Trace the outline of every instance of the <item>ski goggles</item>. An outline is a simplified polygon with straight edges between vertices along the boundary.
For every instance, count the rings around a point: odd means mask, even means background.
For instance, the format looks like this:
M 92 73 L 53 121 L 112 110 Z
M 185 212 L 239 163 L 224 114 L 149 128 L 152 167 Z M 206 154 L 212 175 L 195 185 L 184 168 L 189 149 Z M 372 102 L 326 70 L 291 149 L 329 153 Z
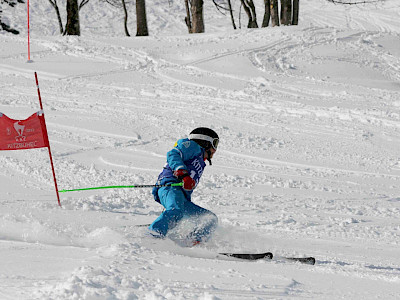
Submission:
M 201 134 L 190 134 L 189 137 L 189 139 L 196 139 L 210 142 L 211 145 L 216 151 L 219 143 L 219 138 L 213 138 L 209 136 Z
M 214 149 L 217 150 L 217 149 L 219 142 L 219 138 L 213 138 L 213 140 L 211 144 Z

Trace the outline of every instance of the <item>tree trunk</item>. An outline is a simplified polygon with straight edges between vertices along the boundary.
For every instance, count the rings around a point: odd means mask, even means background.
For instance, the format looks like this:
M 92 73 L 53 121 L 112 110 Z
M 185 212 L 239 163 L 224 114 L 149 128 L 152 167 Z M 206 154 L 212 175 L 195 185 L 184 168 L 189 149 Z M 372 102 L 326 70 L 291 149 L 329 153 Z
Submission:
M 271 5 L 270 0 L 264 0 L 265 8 L 264 16 L 262 24 L 262 27 L 268 27 L 269 25 L 269 21 L 271 17 Z
M 270 12 L 271 10 L 271 25 L 272 27 L 276 26 L 280 26 L 279 19 L 278 4 L 278 0 L 270 0 L 271 7 Z
M 230 13 L 232 24 L 234 29 L 236 30 L 235 20 L 234 19 L 232 7 L 231 2 L 231 0 L 227 0 Z
M 292 25 L 298 25 L 299 9 L 299 0 L 293 0 L 293 12 Z
M 57 2 L 57 0 L 49 0 L 50 3 L 53 7 L 55 9 L 58 20 L 60 33 L 62 35 L 64 31 L 64 30 L 61 17 Z
M 59 9 L 57 5 L 57 3 L 55 8 L 58 20 L 59 26 L 60 34 L 63 34 L 64 30 L 64 29 L 63 25 L 62 20 Z
M 281 24 L 284 25 L 290 25 L 292 22 L 291 17 L 292 19 L 292 5 L 291 0 L 281 0 Z
M 148 31 L 146 13 L 145 4 L 145 0 L 136 0 L 136 4 L 137 24 L 137 32 L 136 36 L 148 36 Z
M 202 0 L 190 0 L 190 4 L 192 21 L 192 33 L 204 33 L 205 29 L 204 25 L 203 12 L 203 7 L 204 1 Z
M 245 11 L 247 15 L 249 20 L 249 24 L 250 24 L 251 18 L 252 18 L 250 9 L 249 8 L 247 5 L 248 4 L 244 1 L 246 0 L 240 0 L 244 10 L 245 10 Z
M 249 25 L 248 28 L 258 28 L 257 20 L 256 15 L 256 9 L 254 5 L 253 0 L 246 0 L 246 1 L 248 4 L 249 5 L 252 16 L 252 18 L 251 25 L 249 21 Z
M 243 4 L 242 0 L 241 3 L 239 11 L 239 27 L 241 30 L 241 15 L 242 15 L 241 11 Z
M 256 18 L 256 13 L 254 4 L 252 0 L 241 0 L 241 2 L 245 11 L 247 15 L 249 20 L 248 23 L 248 28 L 258 28 L 258 26 Z
M 69 35 L 80 35 L 79 13 L 79 11 L 78 0 L 67 0 L 67 22 L 64 34 Z
M 191 17 L 190 13 L 189 0 L 185 0 L 185 4 L 186 12 L 185 22 L 188 28 L 188 32 L 191 33 L 192 33 L 192 26 Z
M 126 36 L 130 36 L 127 25 L 128 16 L 128 12 L 126 6 L 125 0 L 122 0 L 122 4 L 124 12 L 124 27 Z

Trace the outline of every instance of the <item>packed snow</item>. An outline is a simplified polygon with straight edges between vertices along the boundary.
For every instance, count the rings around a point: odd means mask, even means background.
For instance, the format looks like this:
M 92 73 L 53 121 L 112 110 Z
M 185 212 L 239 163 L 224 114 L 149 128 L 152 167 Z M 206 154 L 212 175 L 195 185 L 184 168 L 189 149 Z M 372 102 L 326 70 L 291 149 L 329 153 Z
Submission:
M 150 189 L 113 189 L 60 193 L 62 207 L 58 206 L 47 149 L 0 151 L 0 299 L 340 299 L 399 299 L 400 288 L 400 2 L 394 0 L 362 5 L 335 5 L 324 0 L 300 1 L 300 25 L 248 30 L 244 27 L 246 16 L 242 14 L 242 29 L 233 31 L 229 15 L 221 15 L 209 0 L 205 5 L 206 34 L 189 35 L 183 21 L 185 14 L 183 2 L 147 0 L 147 9 L 150 37 L 135 38 L 134 2 L 130 4 L 129 26 L 132 37 L 124 37 L 122 11 L 103 2 L 90 2 L 81 11 L 81 37 L 60 36 L 55 12 L 48 1 L 31 1 L 31 63 L 27 63 L 26 5 L 3 11 L 11 25 L 21 31 L 20 35 L 0 34 L 0 111 L 12 119 L 24 119 L 40 109 L 33 71 L 38 75 L 59 190 L 111 185 L 154 184 L 175 141 L 199 126 L 211 127 L 218 132 L 221 141 L 212 166 L 207 167 L 193 197 L 195 203 L 214 212 L 219 218 L 219 228 L 210 242 L 190 248 L 181 247 L 170 240 L 154 240 L 146 235 L 146 228 L 162 211 L 162 206 L 153 200 Z M 218 256 L 219 252 L 274 252 L 274 260 L 252 262 Z M 314 256 L 317 263 L 313 266 L 283 260 L 289 256 Z M 64 1 L 59 1 L 64 23 L 65 19 Z M 262 19 L 261 1 L 257 16 Z

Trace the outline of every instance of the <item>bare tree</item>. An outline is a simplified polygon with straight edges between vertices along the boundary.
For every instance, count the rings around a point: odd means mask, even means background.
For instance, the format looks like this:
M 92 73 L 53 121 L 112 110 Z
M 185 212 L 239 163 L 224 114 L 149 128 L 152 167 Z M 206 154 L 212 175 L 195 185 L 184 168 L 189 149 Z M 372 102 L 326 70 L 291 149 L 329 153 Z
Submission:
M 189 0 L 185 0 L 185 4 L 186 12 L 185 22 L 188 28 L 188 32 L 191 33 L 192 33 L 192 24 L 191 20 L 190 7 Z
M 291 0 L 281 0 L 281 24 L 284 25 L 290 25 L 292 22 L 292 4 Z
M 66 8 L 67 12 L 67 22 L 65 30 L 64 35 L 80 35 L 79 11 L 78 1 L 79 0 L 67 0 L 67 4 Z
M 231 0 L 227 0 L 228 6 L 229 11 L 230 13 L 232 24 L 234 29 L 237 29 L 236 26 L 233 14 L 233 8 L 232 10 Z
M 270 0 L 270 4 L 271 20 L 271 26 L 280 26 L 279 17 L 278 0 Z
M 67 9 L 67 23 L 63 34 L 66 35 L 80 35 L 80 30 L 79 13 L 80 9 L 81 9 L 91 0 L 82 0 L 78 5 L 78 0 L 67 0 L 66 11 Z
M 240 0 L 243 7 L 249 19 L 247 28 L 258 28 L 256 13 L 256 11 L 253 0 Z
M 146 36 L 150 35 L 148 33 L 147 21 L 145 4 L 145 0 L 136 0 L 136 7 L 137 27 L 137 32 L 136 36 Z
M 128 19 L 128 12 L 126 4 L 130 2 L 128 0 L 128 2 L 124 0 L 102 0 L 113 6 L 117 8 L 122 8 L 124 12 L 124 26 L 125 34 L 126 36 L 130 36 L 128 29 L 127 23 Z
M 188 28 L 188 32 L 191 33 L 203 33 L 205 30 L 203 14 L 203 9 L 204 1 L 202 0 L 185 0 L 185 4 L 186 12 L 185 22 Z
M 231 0 L 222 0 L 224 2 L 221 4 L 217 2 L 219 1 L 217 0 L 212 0 L 214 4 L 217 9 L 221 14 L 226 15 L 226 12 L 229 11 L 231 18 L 232 24 L 234 29 L 236 29 L 235 20 L 234 21 L 233 11 L 232 7 Z M 225 7 L 225 4 L 227 4 L 228 7 Z M 227 2 L 225 3 L 224 3 L 225 1 Z
M 186 12 L 185 21 L 189 33 L 203 33 L 205 30 L 205 26 L 204 22 L 203 13 L 204 0 L 184 0 Z M 228 8 L 225 7 L 224 4 L 220 4 L 217 0 L 212 0 L 214 4 L 218 11 L 225 15 L 225 11 L 229 11 L 231 16 L 231 20 L 233 25 L 233 28 L 236 29 L 235 21 L 234 21 L 232 5 L 230 0 L 227 0 Z
M 271 17 L 271 4 L 270 0 L 264 0 L 264 4 L 265 8 L 263 21 L 262 23 L 262 27 L 268 27 L 269 25 L 269 21 Z
M 122 4 L 124 12 L 124 28 L 126 36 L 130 36 L 127 25 L 128 17 L 128 13 L 126 5 L 125 0 L 121 0 L 122 2 Z
M 298 25 L 299 13 L 299 0 L 293 0 L 293 10 L 292 21 L 292 25 Z
M 63 34 L 64 30 L 64 29 L 61 16 L 60 13 L 57 2 L 57 0 L 49 0 L 50 4 L 52 5 L 56 12 L 57 17 L 59 25 L 60 34 Z
M 204 1 L 202 0 L 190 0 L 190 5 L 192 21 L 192 33 L 204 33 L 205 31 L 204 21 L 203 14 L 203 9 Z

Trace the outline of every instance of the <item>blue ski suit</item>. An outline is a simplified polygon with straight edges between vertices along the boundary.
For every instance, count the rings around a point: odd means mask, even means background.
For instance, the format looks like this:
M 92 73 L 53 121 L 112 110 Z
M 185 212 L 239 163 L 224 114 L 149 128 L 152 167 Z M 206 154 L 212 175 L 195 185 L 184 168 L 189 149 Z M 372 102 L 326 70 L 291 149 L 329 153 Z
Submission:
M 165 210 L 149 227 L 150 231 L 155 232 L 163 237 L 182 220 L 186 218 L 192 219 L 198 224 L 187 238 L 191 240 L 200 242 L 208 240 L 218 223 L 218 218 L 214 213 L 191 202 L 191 197 L 193 190 L 189 191 L 185 190 L 181 187 L 153 187 L 153 195 L 155 200 L 164 206 Z M 197 186 L 206 165 L 204 161 L 204 152 L 206 151 L 195 142 L 186 138 L 178 140 L 173 149 L 167 153 L 167 162 L 158 178 L 157 184 L 161 185 L 181 182 L 173 174 L 174 171 L 181 169 L 186 169 L 188 173 L 195 181 Z M 196 219 L 201 220 L 201 222 L 196 221 Z

